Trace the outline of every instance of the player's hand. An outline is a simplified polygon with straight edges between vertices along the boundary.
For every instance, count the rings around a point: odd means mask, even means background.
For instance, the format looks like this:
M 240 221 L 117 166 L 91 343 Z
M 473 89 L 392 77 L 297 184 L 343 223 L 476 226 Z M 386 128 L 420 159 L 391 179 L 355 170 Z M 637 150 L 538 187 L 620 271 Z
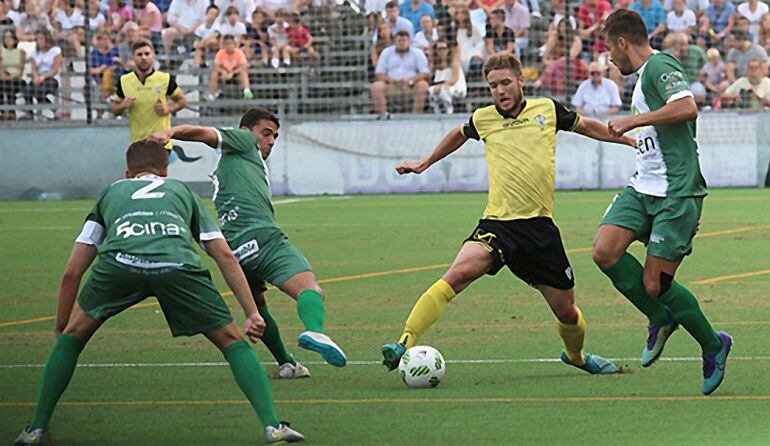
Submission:
M 625 144 L 633 148 L 636 148 L 637 144 L 637 140 L 636 139 L 629 136 L 623 136 L 622 138 Z
M 33 78 L 33 84 L 36 86 L 42 85 L 43 79 L 41 76 L 37 75 Z
M 122 106 L 124 109 L 128 109 L 131 107 L 135 100 L 135 98 L 127 97 L 123 99 Z
M 148 140 L 156 142 L 164 146 L 168 144 L 172 137 L 170 130 L 165 130 L 167 131 L 162 131 L 156 132 L 152 134 L 147 137 Z
M 612 136 L 619 137 L 636 127 L 635 122 L 634 116 L 629 116 L 618 119 L 608 121 L 608 131 Z
M 247 317 L 244 323 L 244 333 L 246 337 L 248 337 L 251 342 L 256 343 L 259 338 L 263 335 L 266 325 L 264 320 L 258 312 Z
M 157 99 L 153 106 L 153 107 L 155 111 L 158 116 L 165 116 L 169 114 L 169 109 L 167 105 L 163 103 L 160 99 Z
M 407 161 L 399 164 L 396 168 L 397 173 L 401 175 L 412 173 L 418 174 L 422 173 L 425 169 L 422 165 L 422 163 L 417 161 Z

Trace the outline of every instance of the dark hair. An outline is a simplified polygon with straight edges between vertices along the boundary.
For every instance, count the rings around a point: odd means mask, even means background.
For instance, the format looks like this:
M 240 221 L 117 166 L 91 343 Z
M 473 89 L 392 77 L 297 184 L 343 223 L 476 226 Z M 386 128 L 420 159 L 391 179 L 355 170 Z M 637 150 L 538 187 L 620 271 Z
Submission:
M 214 4 L 210 4 L 206 9 L 206 13 L 213 9 L 214 10 L 219 11 L 219 7 Z
M 447 66 L 451 66 L 453 59 L 453 48 L 446 39 L 446 38 L 442 37 L 433 43 L 431 50 L 431 62 L 433 65 L 433 70 L 438 69 L 438 65 L 437 63 L 439 59 L 438 54 L 438 46 L 443 45 L 447 47 L 446 62 Z
M 229 6 L 226 10 L 225 12 L 225 16 L 229 16 L 233 14 L 236 14 L 240 15 L 239 9 L 233 6 Z
M 15 32 L 10 28 L 5 28 L 2 33 L 3 43 L 2 43 L 4 48 L 5 47 L 5 43 L 4 42 L 6 34 L 9 33 L 11 34 L 13 42 L 13 46 L 12 47 L 10 47 L 14 49 L 18 47 L 19 40 Z
M 399 7 L 399 6 L 398 2 L 394 1 L 390 1 L 386 3 L 385 8 L 387 9 L 391 9 L 395 8 L 398 9 Z
M 396 38 L 399 37 L 405 37 L 409 38 L 410 36 L 409 32 L 406 30 L 402 29 L 397 32 L 395 36 Z
M 735 30 L 731 32 L 733 39 L 740 41 L 744 41 L 748 40 L 748 35 L 746 31 L 740 30 Z
M 267 120 L 276 124 L 276 126 L 281 127 L 278 119 L 273 113 L 266 109 L 259 107 L 252 107 L 242 115 L 239 125 L 242 129 L 244 127 L 250 129 L 257 125 L 262 120 Z
M 505 16 L 505 13 L 503 9 L 498 9 L 500 8 L 493 10 L 491 13 L 491 15 L 503 20 L 504 20 Z
M 637 45 L 641 45 L 648 42 L 648 33 L 644 22 L 640 15 L 632 10 L 621 9 L 610 14 L 604 22 L 601 29 L 601 34 L 608 40 L 616 41 L 619 37 L 623 37 L 633 44 Z
M 140 39 L 132 45 L 132 54 L 136 52 L 138 50 L 145 47 L 149 47 L 150 49 L 154 51 L 153 45 L 152 44 L 149 40 L 145 39 Z
M 227 35 L 223 36 L 223 42 L 226 41 L 235 41 L 235 36 L 230 34 L 225 34 Z
M 131 143 L 126 152 L 126 163 L 128 172 L 132 175 L 149 170 L 159 170 L 167 168 L 169 161 L 169 152 L 164 146 L 157 142 L 146 139 Z
M 53 47 L 55 43 L 51 32 L 48 28 L 42 27 L 35 30 L 35 36 L 41 35 L 44 39 L 48 48 L 49 49 Z M 37 51 L 41 50 L 38 47 L 36 50 Z
M 482 69 L 485 79 L 491 71 L 501 69 L 509 69 L 513 71 L 516 76 L 520 76 L 522 72 L 521 68 L 521 64 L 515 55 L 506 53 L 498 53 L 490 56 L 484 64 Z

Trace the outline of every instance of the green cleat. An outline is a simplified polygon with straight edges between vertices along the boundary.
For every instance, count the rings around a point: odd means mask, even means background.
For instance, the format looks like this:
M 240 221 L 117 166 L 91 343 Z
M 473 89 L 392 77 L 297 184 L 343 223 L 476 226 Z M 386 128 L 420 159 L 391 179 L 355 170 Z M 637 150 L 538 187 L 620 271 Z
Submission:
M 390 371 L 391 371 L 397 368 L 401 359 L 401 358 L 406 351 L 405 345 L 398 343 L 393 343 L 391 344 L 386 344 L 381 347 L 381 352 L 384 358 L 382 362 L 388 369 Z
M 584 362 L 582 365 L 578 365 L 571 362 L 565 352 L 562 352 L 561 357 L 562 362 L 580 369 L 592 374 L 611 374 L 618 373 L 622 370 L 609 360 L 598 355 L 594 355 L 589 353 L 584 353 Z

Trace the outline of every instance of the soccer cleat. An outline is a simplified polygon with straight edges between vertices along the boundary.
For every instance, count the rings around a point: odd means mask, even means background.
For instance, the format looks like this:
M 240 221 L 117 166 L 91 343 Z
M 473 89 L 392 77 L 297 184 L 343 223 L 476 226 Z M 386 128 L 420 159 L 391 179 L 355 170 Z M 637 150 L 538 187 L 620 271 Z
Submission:
M 22 446 L 41 445 L 45 444 L 46 437 L 45 432 L 42 428 L 34 429 L 31 432 L 27 426 L 22 432 L 15 441 L 14 446 Z
M 336 367 L 344 367 L 347 361 L 346 357 L 341 348 L 326 335 L 318 332 L 305 331 L 298 336 L 298 345 L 303 348 L 309 350 L 319 353 L 327 363 Z
M 652 366 L 659 358 L 668 339 L 680 325 L 674 320 L 673 316 L 669 311 L 667 324 L 659 326 L 649 325 L 648 328 L 649 333 L 646 346 L 643 351 L 641 359 L 641 365 L 646 368 Z
M 289 379 L 306 378 L 310 377 L 309 370 L 304 366 L 298 362 L 295 361 L 295 365 L 289 362 L 283 364 L 279 366 L 279 377 L 282 379 Z
M 718 336 L 722 342 L 722 346 L 717 353 L 707 354 L 703 354 L 703 373 L 702 394 L 709 395 L 715 391 L 720 385 L 724 378 L 727 358 L 730 352 L 733 342 L 731 337 L 727 333 L 721 332 L 717 332 Z
M 608 374 L 619 373 L 620 369 L 613 363 L 609 360 L 598 355 L 594 355 L 589 353 L 584 353 L 584 363 L 580 365 L 572 363 L 564 350 L 561 355 L 561 359 L 564 363 L 575 367 L 585 371 L 591 374 Z
M 388 369 L 390 371 L 391 371 L 397 368 L 402 357 L 406 351 L 405 345 L 400 343 L 394 343 L 390 344 L 386 344 L 381 347 L 381 352 L 384 358 L 382 362 Z
M 289 422 L 282 421 L 278 428 L 267 426 L 265 429 L 265 444 L 277 444 L 297 442 L 301 442 L 305 439 L 303 435 L 291 428 Z

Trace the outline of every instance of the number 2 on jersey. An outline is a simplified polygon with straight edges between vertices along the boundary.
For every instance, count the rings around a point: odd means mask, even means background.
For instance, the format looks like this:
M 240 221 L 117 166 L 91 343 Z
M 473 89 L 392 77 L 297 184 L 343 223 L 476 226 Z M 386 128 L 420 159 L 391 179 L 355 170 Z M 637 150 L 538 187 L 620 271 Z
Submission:
M 146 186 L 143 187 L 134 192 L 131 197 L 133 199 L 149 199 L 162 198 L 165 194 L 165 192 L 151 192 L 164 184 L 163 180 L 156 179 Z

